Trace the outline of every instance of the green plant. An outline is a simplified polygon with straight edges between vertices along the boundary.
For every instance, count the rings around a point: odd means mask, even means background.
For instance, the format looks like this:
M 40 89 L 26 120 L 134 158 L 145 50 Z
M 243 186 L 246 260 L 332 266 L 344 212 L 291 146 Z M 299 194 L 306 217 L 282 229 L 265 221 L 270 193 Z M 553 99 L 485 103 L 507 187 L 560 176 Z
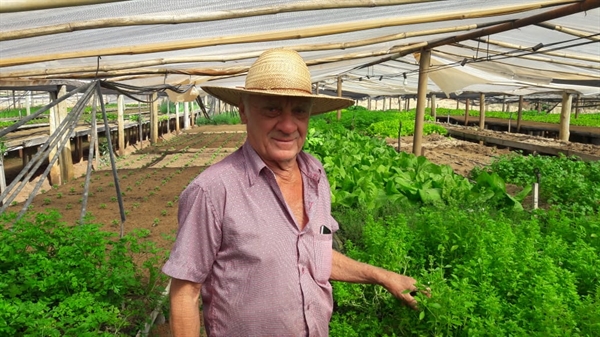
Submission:
M 68 203 L 65 207 L 66 210 L 68 210 L 72 209 L 72 204 Z
M 7 212 L 0 215 L 1 223 L 14 223 L 13 230 L 0 227 L 0 251 L 12 253 L 2 254 L 0 280 L 0 322 L 10 322 L 10 324 L 0 324 L 0 334 L 10 336 L 18 335 L 53 336 L 100 336 L 133 335 L 144 325 L 149 309 L 156 305 L 164 278 L 159 270 L 163 254 L 151 242 L 141 241 L 137 232 L 129 234 L 120 239 L 109 233 L 100 231 L 98 225 L 68 226 L 60 222 L 60 216 L 55 210 L 44 213 L 30 214 L 15 223 L 15 214 Z M 137 269 L 133 256 L 146 256 Z
M 161 209 L 161 214 L 162 216 L 166 216 L 167 215 L 167 211 L 163 209 L 162 211 Z
M 60 199 L 61 199 L 63 195 L 61 194 L 63 193 L 57 193 L 57 198 Z
M 99 208 L 102 209 L 106 209 L 106 204 L 103 203 L 99 205 Z
M 43 204 L 46 205 L 50 205 L 51 203 L 51 199 L 49 198 L 44 198 L 43 200 Z

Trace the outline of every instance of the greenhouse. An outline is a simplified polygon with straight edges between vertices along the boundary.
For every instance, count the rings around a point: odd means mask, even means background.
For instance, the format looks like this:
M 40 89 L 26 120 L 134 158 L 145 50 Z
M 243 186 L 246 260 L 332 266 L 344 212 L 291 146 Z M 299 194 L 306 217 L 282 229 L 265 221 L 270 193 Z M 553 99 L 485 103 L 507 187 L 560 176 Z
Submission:
M 250 143 L 242 102 L 225 100 L 202 89 L 206 86 L 248 90 L 248 71 L 267 49 L 295 50 L 308 66 L 311 97 L 349 98 L 354 104 L 310 117 L 303 149 L 323 165 L 331 192 L 331 214 L 340 227 L 332 239 L 334 250 L 356 260 L 416 279 L 415 311 L 379 285 L 331 281 L 333 310 L 327 331 L 333 336 L 597 336 L 600 327 L 600 2 L 596 0 L 402 0 L 278 1 L 33 0 L 0 2 L 0 284 L 0 336 L 171 336 L 170 278 L 161 271 L 177 239 L 184 190 L 199 175 Z M 306 335 L 318 335 L 307 322 Z

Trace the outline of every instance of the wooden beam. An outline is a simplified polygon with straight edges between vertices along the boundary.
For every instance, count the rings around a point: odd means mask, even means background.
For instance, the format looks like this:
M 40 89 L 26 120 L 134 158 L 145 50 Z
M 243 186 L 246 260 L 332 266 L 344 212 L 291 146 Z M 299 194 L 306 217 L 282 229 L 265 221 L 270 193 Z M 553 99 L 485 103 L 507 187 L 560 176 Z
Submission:
M 468 124 L 469 115 L 470 105 L 470 99 L 468 98 L 466 98 L 465 103 L 465 108 L 464 121 L 464 125 L 467 126 Z
M 117 114 L 118 136 L 118 150 L 119 156 L 125 156 L 125 149 L 124 126 L 124 95 L 120 94 L 117 97 Z
M 598 35 L 594 35 L 594 33 L 586 32 L 565 27 L 558 25 L 551 24 L 546 22 L 541 22 L 536 24 L 537 26 L 542 27 L 547 29 L 559 31 L 573 36 L 584 38 L 594 41 L 600 41 L 600 37 Z M 593 35 L 595 36 L 590 36 Z
M 479 125 L 479 129 L 481 130 L 485 129 L 485 114 L 486 110 L 485 103 L 485 95 L 484 93 L 480 93 L 480 108 Z
M 156 92 L 152 94 L 151 93 L 150 98 L 150 140 L 151 144 L 156 144 L 158 141 L 158 102 L 157 98 L 158 96 Z
M 417 156 L 422 155 L 422 143 L 424 120 L 424 115 L 425 111 L 428 77 L 428 73 L 430 65 L 431 55 L 431 50 L 427 49 L 422 52 L 419 57 L 419 71 L 417 100 L 417 104 L 415 120 L 415 126 L 413 140 L 413 153 Z
M 517 133 L 520 133 L 522 117 L 523 104 L 524 100 L 523 99 L 523 95 L 520 95 L 519 98 L 518 106 L 517 125 Z
M 565 141 L 569 141 L 570 133 L 569 127 L 570 125 L 570 118 L 572 99 L 572 95 L 566 92 L 563 92 L 562 106 L 560 120 L 559 139 Z
M 301 30 L 296 28 L 265 33 L 266 32 L 242 34 L 206 39 L 181 40 L 142 45 L 113 47 L 92 50 L 64 52 L 32 56 L 22 56 L 10 58 L 0 59 L 0 67 L 4 67 L 55 60 L 112 55 L 135 54 L 151 53 L 204 47 L 209 46 L 255 42 L 266 42 L 322 36 L 352 32 L 378 28 L 400 26 L 413 24 L 467 19 L 509 14 L 533 10 L 565 3 L 569 3 L 574 0 L 547 0 L 540 1 L 501 6 L 489 9 L 474 8 L 471 10 L 439 13 L 434 15 L 430 14 L 421 14 L 410 17 L 396 17 L 371 19 L 360 22 L 351 22 L 305 27 Z M 526 19 L 517 20 L 512 23 L 507 23 L 478 30 L 476 34 L 468 34 L 460 35 L 456 38 L 438 40 L 423 46 L 416 44 L 413 49 L 403 55 L 417 51 L 428 45 L 432 47 L 448 44 L 521 27 L 519 24 L 530 24 L 548 20 L 545 16 L 543 20 L 532 22 Z M 596 0 L 586 0 L 576 4 L 578 11 L 582 11 L 600 6 Z M 390 59 L 400 57 L 391 55 Z M 572 14 L 568 13 L 560 16 Z
M 337 95 L 338 97 L 342 97 L 342 78 L 343 77 L 339 76 L 337 78 Z M 341 109 L 338 109 L 337 112 L 337 120 L 341 120 Z

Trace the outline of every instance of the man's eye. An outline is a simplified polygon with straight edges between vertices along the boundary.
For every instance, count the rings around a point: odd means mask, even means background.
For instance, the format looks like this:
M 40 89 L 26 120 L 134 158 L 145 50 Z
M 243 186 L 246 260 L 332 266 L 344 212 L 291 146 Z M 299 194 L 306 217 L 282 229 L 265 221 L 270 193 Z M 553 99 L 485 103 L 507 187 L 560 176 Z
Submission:
M 268 107 L 264 109 L 265 113 L 265 115 L 272 117 L 278 116 L 281 112 L 281 109 L 280 109 L 276 107 Z

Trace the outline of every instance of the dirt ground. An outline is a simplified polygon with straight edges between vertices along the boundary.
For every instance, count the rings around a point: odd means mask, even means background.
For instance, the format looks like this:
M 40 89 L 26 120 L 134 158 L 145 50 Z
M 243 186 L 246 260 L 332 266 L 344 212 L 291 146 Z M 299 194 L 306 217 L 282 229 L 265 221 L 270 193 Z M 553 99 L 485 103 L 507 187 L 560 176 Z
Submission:
M 155 241 L 159 248 L 169 250 L 173 243 L 177 227 L 177 198 L 186 185 L 209 165 L 220 160 L 242 145 L 246 138 L 245 127 L 241 125 L 202 126 L 187 130 L 178 135 L 165 135 L 155 147 L 145 143 L 127 149 L 127 154 L 117 159 L 119 182 L 127 221 L 123 222 L 124 232 L 128 233 L 135 229 L 147 229 L 150 234 L 149 239 Z M 424 155 L 434 163 L 450 165 L 456 173 L 466 176 L 473 167 L 486 165 L 497 156 L 508 153 L 509 149 L 502 149 L 430 134 L 423 141 Z M 87 211 L 94 218 L 93 222 L 102 224 L 106 230 L 119 231 L 121 224 L 114 180 L 107 159 L 103 159 L 101 164 L 92 172 Z M 33 199 L 33 211 L 52 208 L 59 210 L 65 222 L 73 224 L 80 219 L 86 168 L 86 161 L 75 164 L 77 178 L 61 186 L 52 187 L 46 181 L 42 192 Z M 6 158 L 5 165 L 8 178 L 14 177 L 21 168 L 21 158 Z M 33 187 L 34 179 L 16 200 L 18 204 L 8 207 L 12 211 L 19 211 Z M 157 324 L 150 336 L 171 336 L 167 324 Z M 400 147 L 402 151 L 412 152 L 412 137 L 402 137 Z M 582 145 L 580 151 L 600 154 L 600 145 Z M 397 139 L 388 139 L 388 144 L 397 148 Z M 541 142 L 550 141 L 531 136 L 525 137 Z

